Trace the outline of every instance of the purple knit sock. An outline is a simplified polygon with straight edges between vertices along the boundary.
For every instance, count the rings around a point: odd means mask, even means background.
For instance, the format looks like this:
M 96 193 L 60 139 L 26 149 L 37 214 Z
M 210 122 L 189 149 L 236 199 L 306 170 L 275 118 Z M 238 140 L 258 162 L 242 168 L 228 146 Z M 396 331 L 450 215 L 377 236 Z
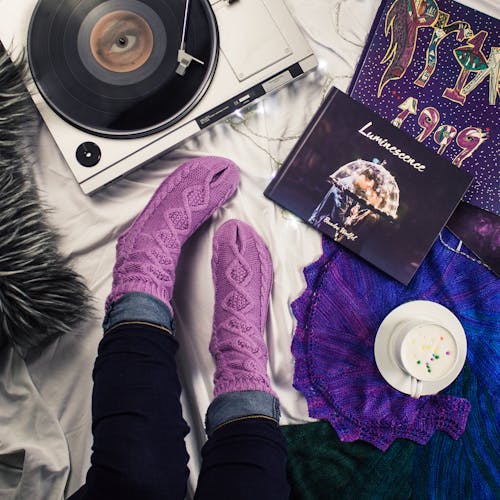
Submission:
M 118 238 L 116 263 L 113 272 L 113 283 L 111 292 L 106 301 L 106 309 L 127 292 L 143 292 L 160 299 L 172 310 L 169 302 L 171 298 L 175 279 L 175 269 L 182 245 L 189 237 L 211 214 L 234 194 L 239 181 L 239 171 L 237 166 L 228 159 L 216 157 L 204 157 L 191 160 L 178 167 L 160 186 L 153 195 L 147 206 L 128 229 Z
M 215 289 L 215 304 L 212 336 L 210 344 L 210 351 L 215 360 L 216 368 L 214 379 L 214 396 L 229 392 L 251 390 L 259 390 L 275 395 L 271 388 L 267 372 L 267 348 L 264 338 L 264 334 L 273 274 L 271 258 L 267 248 L 257 233 L 248 225 L 236 220 L 230 220 L 221 226 L 215 234 L 213 244 L 212 272 Z

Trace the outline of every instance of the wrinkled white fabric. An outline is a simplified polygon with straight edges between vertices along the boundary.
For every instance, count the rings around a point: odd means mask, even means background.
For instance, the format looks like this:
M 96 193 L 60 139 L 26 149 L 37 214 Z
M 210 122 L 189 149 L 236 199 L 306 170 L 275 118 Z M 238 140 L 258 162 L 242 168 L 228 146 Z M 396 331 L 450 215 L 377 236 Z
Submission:
M 1 500 L 20 500 L 42 498 L 41 493 L 46 500 L 58 500 L 63 497 L 70 468 L 68 448 L 64 433 L 56 416 L 47 403 L 40 395 L 32 381 L 23 359 L 11 349 L 3 349 L 0 353 L 0 496 Z

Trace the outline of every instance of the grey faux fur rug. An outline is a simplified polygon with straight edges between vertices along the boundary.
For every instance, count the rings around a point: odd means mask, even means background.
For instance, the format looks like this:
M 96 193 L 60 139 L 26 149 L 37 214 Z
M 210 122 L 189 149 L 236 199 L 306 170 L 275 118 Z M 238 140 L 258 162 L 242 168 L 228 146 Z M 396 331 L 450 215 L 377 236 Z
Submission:
M 0 346 L 9 341 L 22 353 L 55 337 L 71 331 L 85 316 L 89 309 L 88 291 L 80 276 L 72 270 L 57 248 L 57 236 L 48 223 L 32 177 L 30 160 L 33 156 L 30 146 L 35 132 L 35 110 L 21 79 L 24 63 L 13 64 L 0 43 L 0 294 Z

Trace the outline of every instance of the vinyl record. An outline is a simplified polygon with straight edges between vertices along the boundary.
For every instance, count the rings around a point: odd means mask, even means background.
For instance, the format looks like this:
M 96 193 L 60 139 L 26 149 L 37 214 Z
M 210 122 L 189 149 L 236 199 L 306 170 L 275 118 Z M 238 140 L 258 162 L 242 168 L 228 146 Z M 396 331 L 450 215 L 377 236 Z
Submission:
M 181 46 L 186 7 L 186 0 L 40 0 L 33 13 L 28 38 L 28 56 L 32 76 L 41 94 L 54 111 L 71 124 L 93 134 L 106 137 L 127 138 L 144 136 L 168 127 L 182 118 L 197 104 L 209 86 L 216 67 L 218 51 L 218 35 L 216 21 L 208 0 L 191 0 L 189 4 L 184 48 L 186 52 L 204 64 L 192 60 L 182 76 L 176 72 L 179 64 L 177 58 Z

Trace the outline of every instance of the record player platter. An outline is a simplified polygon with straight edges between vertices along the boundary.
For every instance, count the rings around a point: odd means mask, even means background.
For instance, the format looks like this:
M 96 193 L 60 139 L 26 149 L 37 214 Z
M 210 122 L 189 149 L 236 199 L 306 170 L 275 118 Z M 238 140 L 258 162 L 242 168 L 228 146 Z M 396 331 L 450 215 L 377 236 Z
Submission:
M 199 101 L 207 89 L 213 76 L 218 58 L 218 34 L 216 21 L 208 0 L 187 1 L 183 0 L 112 0 L 105 2 L 98 0 L 40 0 L 33 13 L 28 36 L 28 55 L 31 72 L 40 93 L 55 112 L 74 126 L 98 136 L 114 138 L 128 138 L 145 136 L 171 126 L 185 116 Z

